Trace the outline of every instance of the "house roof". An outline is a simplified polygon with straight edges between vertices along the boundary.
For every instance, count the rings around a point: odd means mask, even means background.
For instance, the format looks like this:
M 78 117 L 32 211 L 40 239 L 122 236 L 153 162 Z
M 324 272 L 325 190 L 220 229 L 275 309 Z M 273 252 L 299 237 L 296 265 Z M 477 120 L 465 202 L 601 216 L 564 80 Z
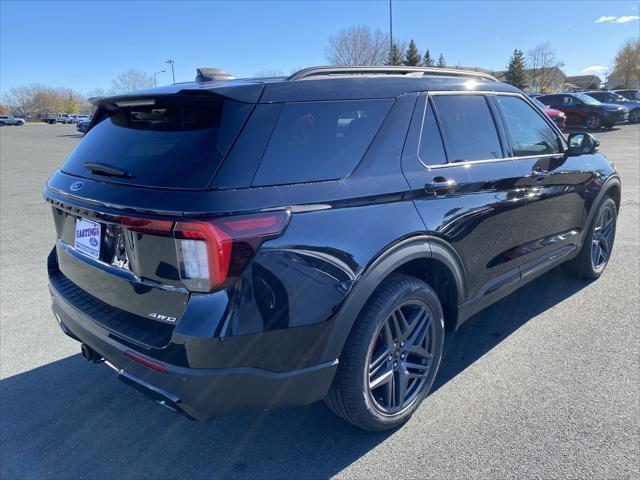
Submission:
M 570 76 L 566 77 L 566 81 L 570 83 L 578 84 L 585 83 L 590 83 L 594 81 L 601 82 L 602 80 L 596 75 L 580 75 L 576 76 Z

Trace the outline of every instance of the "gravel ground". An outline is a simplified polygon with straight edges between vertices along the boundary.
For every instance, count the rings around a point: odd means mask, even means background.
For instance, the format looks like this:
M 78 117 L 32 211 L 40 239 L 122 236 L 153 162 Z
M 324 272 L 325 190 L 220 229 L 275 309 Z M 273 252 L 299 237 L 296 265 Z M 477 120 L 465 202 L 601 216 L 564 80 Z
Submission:
M 50 212 L 39 192 L 47 178 L 79 141 L 73 125 L 0 127 L 1 262 L 0 387 L 0 476 L 4 479 L 51 478 L 353 478 L 636 478 L 640 476 L 639 200 L 640 126 L 628 125 L 598 133 L 602 151 L 619 166 L 623 182 L 623 197 L 613 258 L 604 277 L 593 283 L 573 279 L 556 269 L 469 320 L 459 331 L 447 338 L 445 359 L 432 394 L 404 428 L 385 434 L 360 433 L 333 416 L 322 404 L 235 416 L 202 423 L 192 422 L 158 407 L 118 381 L 107 367 L 87 364 L 78 354 L 79 346 L 60 332 L 50 311 L 44 261 L 55 239 Z

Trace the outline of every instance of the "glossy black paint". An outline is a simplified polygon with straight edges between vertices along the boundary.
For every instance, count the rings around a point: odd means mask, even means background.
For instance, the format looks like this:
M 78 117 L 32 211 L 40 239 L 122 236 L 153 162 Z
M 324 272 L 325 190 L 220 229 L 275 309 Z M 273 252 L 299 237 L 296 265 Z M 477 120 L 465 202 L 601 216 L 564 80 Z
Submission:
M 86 179 L 80 192 L 69 188 L 78 178 L 56 171 L 42 192 L 53 207 L 58 243 L 48 262 L 55 311 L 65 332 L 87 344 L 122 369 L 177 396 L 190 415 L 199 418 L 252 408 L 308 403 L 322 398 L 329 387 L 342 347 L 358 313 L 375 288 L 391 271 L 409 271 L 440 285 L 437 289 L 445 308 L 447 327 L 454 328 L 474 313 L 576 253 L 597 203 L 607 193 L 619 203 L 620 183 L 613 166 L 599 153 L 572 156 L 565 153 L 514 159 L 498 113 L 493 111 L 505 158 L 427 168 L 416 155 L 420 121 L 429 91 L 470 91 L 463 78 L 353 78 L 270 83 L 232 82 L 207 87 L 199 84 L 173 86 L 143 93 L 150 96 L 210 88 L 236 98 L 258 102 L 254 115 L 278 111 L 283 101 L 361 98 L 395 98 L 389 114 L 358 166 L 345 179 L 249 189 L 248 174 L 257 168 L 255 143 L 266 144 L 268 135 L 259 132 L 247 143 L 240 137 L 218 172 L 218 187 L 201 190 L 144 188 Z M 202 219 L 275 209 L 289 209 L 292 218 L 283 236 L 266 241 L 235 283 L 224 289 L 205 294 L 188 293 L 180 282 L 173 238 L 131 232 L 117 225 L 121 215 L 173 221 L 186 218 Z M 114 249 L 105 236 L 104 256 L 93 262 L 72 251 L 74 218 L 91 218 L 123 237 L 130 260 L 129 272 L 109 264 Z M 79 286 L 87 302 L 102 302 L 127 313 L 121 321 L 133 323 L 129 334 L 71 304 L 56 284 L 61 275 Z M 135 334 L 135 322 L 155 311 L 177 318 L 167 324 L 167 344 L 149 344 Z M 134 350 L 168 365 L 172 375 L 164 376 L 123 357 L 125 350 Z M 519 94 L 513 87 L 495 82 L 476 82 L 470 90 Z M 254 390 L 236 385 L 238 381 L 253 381 L 253 385 L 267 393 L 252 401 L 240 399 Z M 424 186 L 442 180 L 455 180 L 455 187 L 433 192 Z M 201 400 L 218 396 L 237 399 L 233 408 Z M 306 394 L 294 393 L 304 385 L 310 391 Z M 278 396 L 285 385 L 287 394 Z

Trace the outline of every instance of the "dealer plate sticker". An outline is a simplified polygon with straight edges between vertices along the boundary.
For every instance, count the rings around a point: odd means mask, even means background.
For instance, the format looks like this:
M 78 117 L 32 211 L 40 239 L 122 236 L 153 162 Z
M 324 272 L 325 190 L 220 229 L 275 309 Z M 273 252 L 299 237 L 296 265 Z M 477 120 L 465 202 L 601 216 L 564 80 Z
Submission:
M 100 254 L 101 224 L 81 218 L 76 218 L 75 239 L 75 249 L 91 257 L 98 259 Z

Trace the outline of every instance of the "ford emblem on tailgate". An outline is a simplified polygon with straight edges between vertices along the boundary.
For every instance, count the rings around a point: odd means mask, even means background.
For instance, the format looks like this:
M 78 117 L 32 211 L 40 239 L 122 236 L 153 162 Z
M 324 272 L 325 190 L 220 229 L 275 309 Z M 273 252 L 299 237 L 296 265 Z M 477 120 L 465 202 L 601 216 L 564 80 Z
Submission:
M 82 189 L 84 185 L 84 183 L 79 181 L 77 182 L 75 182 L 70 185 L 70 190 L 73 191 L 78 191 Z

